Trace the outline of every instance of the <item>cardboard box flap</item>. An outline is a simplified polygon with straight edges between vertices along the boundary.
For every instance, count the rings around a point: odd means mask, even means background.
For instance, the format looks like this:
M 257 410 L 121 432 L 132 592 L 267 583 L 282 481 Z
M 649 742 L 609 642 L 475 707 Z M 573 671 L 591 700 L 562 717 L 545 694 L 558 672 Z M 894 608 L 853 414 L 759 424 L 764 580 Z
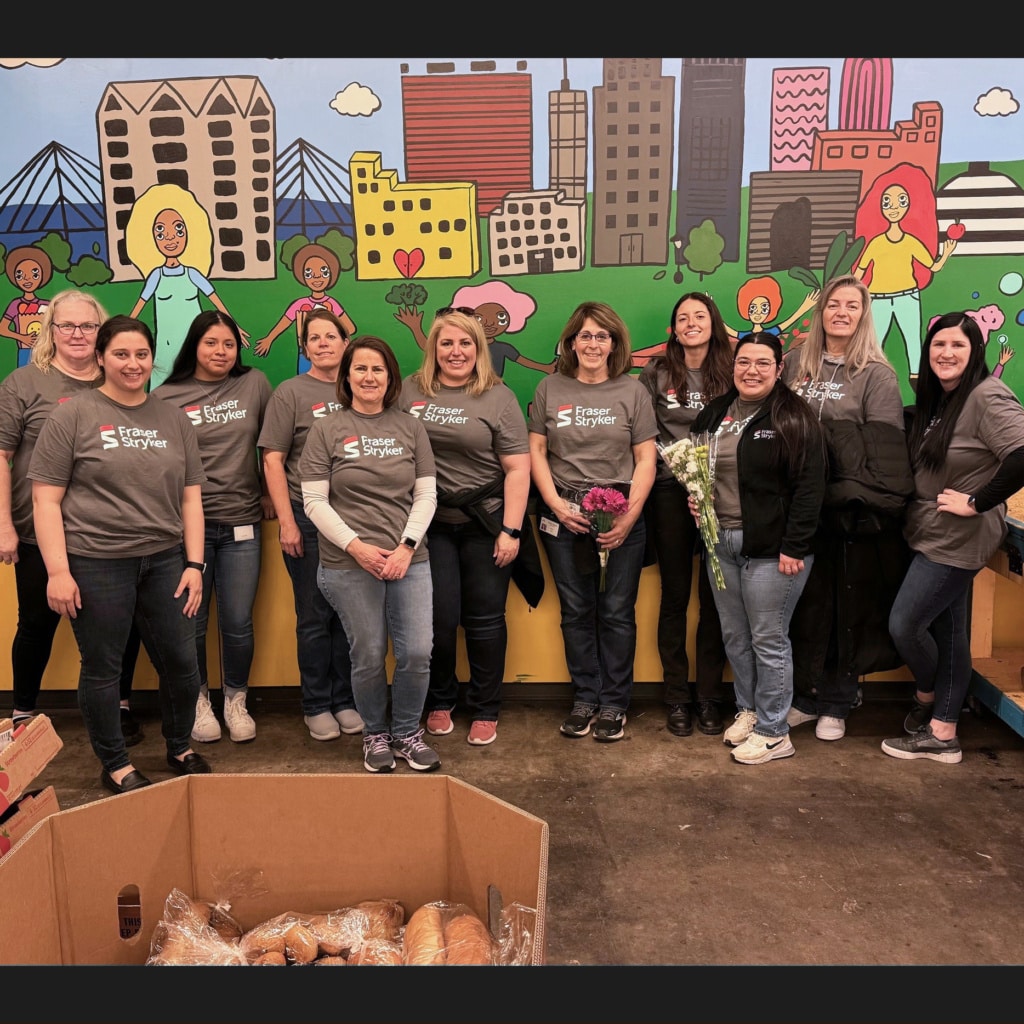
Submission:
M 0 905 L 3 909 L 3 926 L 0 930 L 0 962 L 39 965 L 63 963 L 59 906 L 54 885 L 55 874 L 53 861 L 52 826 L 59 814 L 45 818 L 16 843 L 0 863 Z

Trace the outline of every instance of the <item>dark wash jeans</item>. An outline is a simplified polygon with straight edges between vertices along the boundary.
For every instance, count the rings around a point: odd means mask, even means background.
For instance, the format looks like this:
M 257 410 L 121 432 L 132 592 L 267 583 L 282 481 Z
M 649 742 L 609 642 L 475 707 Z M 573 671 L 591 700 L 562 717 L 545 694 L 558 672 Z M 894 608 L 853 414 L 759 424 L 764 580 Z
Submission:
M 472 720 L 497 721 L 499 713 L 507 647 L 506 604 L 513 566 L 497 567 L 493 557 L 495 538 L 475 521 L 459 524 L 435 522 L 428 529 L 428 549 L 433 587 L 433 642 L 426 710 L 452 710 L 457 702 L 459 687 L 456 671 L 458 629 L 461 623 L 464 630 L 470 677 L 463 701 Z
M 195 620 L 182 614 L 188 591 L 174 598 L 186 562 L 181 544 L 155 554 L 135 557 L 97 558 L 68 554 L 70 570 L 80 590 L 82 606 L 71 623 L 82 660 L 78 689 L 79 706 L 94 750 L 104 769 L 111 773 L 130 764 L 120 724 L 119 691 L 124 651 L 134 624 L 158 675 L 163 737 L 169 754 L 177 756 L 189 749 L 200 683 L 195 644 Z

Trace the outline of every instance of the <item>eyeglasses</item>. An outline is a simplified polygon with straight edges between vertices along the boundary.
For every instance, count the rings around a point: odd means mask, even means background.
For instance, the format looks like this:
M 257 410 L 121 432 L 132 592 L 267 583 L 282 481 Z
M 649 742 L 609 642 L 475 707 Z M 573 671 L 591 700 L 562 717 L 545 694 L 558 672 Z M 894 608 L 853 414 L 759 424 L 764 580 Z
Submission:
M 100 325 L 94 322 L 88 322 L 77 324 L 67 322 L 63 323 L 57 323 L 53 325 L 63 336 L 72 336 L 76 330 L 85 335 L 96 333 Z
M 463 306 L 456 307 L 454 306 L 447 306 L 437 309 L 435 316 L 441 316 L 456 312 L 467 316 L 474 317 L 476 316 L 475 310 L 471 308 Z
M 775 361 L 767 358 L 754 360 L 744 357 L 739 357 L 734 360 L 734 366 L 738 369 L 744 371 L 754 366 L 759 373 L 766 373 L 772 371 L 776 365 Z
M 595 334 L 588 332 L 581 332 L 576 335 L 577 340 L 585 344 L 595 341 L 602 345 L 610 343 L 613 340 L 611 335 L 603 332 Z

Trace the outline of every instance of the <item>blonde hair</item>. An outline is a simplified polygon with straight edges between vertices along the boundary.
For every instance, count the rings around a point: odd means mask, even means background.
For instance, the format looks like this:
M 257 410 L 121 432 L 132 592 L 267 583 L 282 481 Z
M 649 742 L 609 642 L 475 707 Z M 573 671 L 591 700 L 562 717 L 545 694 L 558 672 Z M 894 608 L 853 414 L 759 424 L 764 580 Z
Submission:
M 436 316 L 427 337 L 421 369 L 412 376 L 424 393 L 433 397 L 439 393 L 441 386 L 437 363 L 437 344 L 441 331 L 448 326 L 465 333 L 473 340 L 476 351 L 476 361 L 473 374 L 464 389 L 467 395 L 481 395 L 503 381 L 495 371 L 490 356 L 489 344 L 480 321 L 475 317 L 454 311 Z
M 192 193 L 177 185 L 163 184 L 152 186 L 135 202 L 125 229 L 125 244 L 128 257 L 145 278 L 154 270 L 165 263 L 165 257 L 159 250 L 153 238 L 153 225 L 158 214 L 165 210 L 173 210 L 180 215 L 185 224 L 188 236 L 180 262 L 208 277 L 213 261 L 213 235 L 208 214 Z
M 863 310 L 861 318 L 845 349 L 845 365 L 850 376 L 859 372 L 871 363 L 878 362 L 892 368 L 879 343 L 871 311 L 871 297 L 867 288 L 860 279 L 852 275 L 845 275 L 829 280 L 822 289 L 814 308 L 807 338 L 801 346 L 796 375 L 798 379 L 817 377 L 826 347 L 823 314 L 831 295 L 840 288 L 853 287 L 860 293 Z
M 92 296 L 76 289 L 67 289 L 48 300 L 49 304 L 40 323 L 40 330 L 29 361 L 42 372 L 47 373 L 56 353 L 56 344 L 53 333 L 53 326 L 56 321 L 57 309 L 63 302 L 78 301 L 90 304 L 95 310 L 97 324 L 103 324 L 108 318 L 108 314 L 102 305 Z

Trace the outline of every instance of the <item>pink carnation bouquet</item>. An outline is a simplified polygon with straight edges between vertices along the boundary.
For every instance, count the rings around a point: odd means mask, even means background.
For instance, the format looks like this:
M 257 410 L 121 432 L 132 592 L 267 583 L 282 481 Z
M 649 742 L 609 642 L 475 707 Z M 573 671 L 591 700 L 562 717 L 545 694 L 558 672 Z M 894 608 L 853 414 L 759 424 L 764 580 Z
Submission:
M 603 533 L 611 529 L 615 519 L 628 511 L 628 501 L 619 490 L 609 487 L 594 486 L 589 489 L 582 499 L 580 507 L 590 520 L 596 533 Z M 599 591 L 605 591 L 608 560 L 610 553 L 607 549 L 599 548 L 600 572 Z

